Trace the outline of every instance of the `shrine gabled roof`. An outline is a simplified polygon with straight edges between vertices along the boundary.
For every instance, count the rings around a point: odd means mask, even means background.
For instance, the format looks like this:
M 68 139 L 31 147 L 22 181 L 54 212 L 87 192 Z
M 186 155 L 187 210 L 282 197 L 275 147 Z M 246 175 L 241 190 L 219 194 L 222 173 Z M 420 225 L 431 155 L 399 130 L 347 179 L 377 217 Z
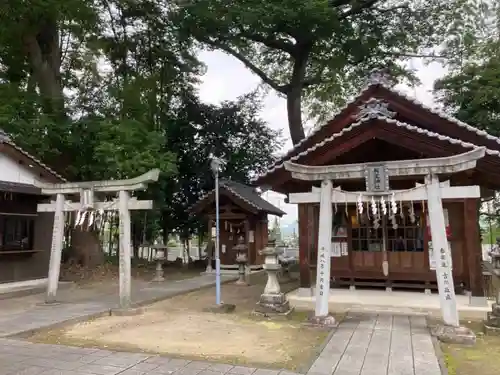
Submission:
M 61 182 L 66 182 L 67 180 L 61 175 L 37 158 L 31 154 L 24 150 L 13 141 L 11 136 L 0 128 L 0 145 L 6 145 L 11 148 L 17 153 L 27 158 L 32 162 L 45 171 L 57 179 Z
M 242 201 L 256 210 L 256 211 L 279 216 L 285 215 L 285 212 L 281 210 L 264 199 L 260 195 L 255 188 L 241 183 L 224 179 L 220 179 L 220 189 Z M 200 200 L 191 207 L 189 211 L 196 211 L 214 198 L 215 193 L 214 189 L 200 198 Z
M 335 114 L 331 120 L 316 128 L 309 134 L 274 163 L 270 167 L 264 174 L 256 177 L 251 182 L 258 183 L 260 179 L 270 174 L 275 170 L 280 168 L 285 160 L 296 160 L 313 149 L 319 147 L 329 138 L 334 137 L 338 137 L 340 133 L 352 126 L 356 127 L 356 122 L 351 121 L 350 125 L 344 128 L 339 132 L 334 132 L 332 136 L 321 139 L 317 139 L 320 132 L 328 131 L 328 128 L 339 119 L 351 111 L 354 105 L 358 104 L 358 107 L 370 101 L 380 97 L 372 94 L 378 89 L 383 90 L 416 107 L 425 112 L 430 113 L 460 129 L 464 130 L 477 137 L 484 138 L 484 142 L 494 143 L 493 147 L 497 146 L 500 151 L 500 138 L 494 136 L 486 132 L 464 122 L 437 109 L 432 108 L 413 98 L 401 91 L 394 88 L 382 79 L 375 79 L 363 88 L 358 95 L 348 102 Z M 446 137 L 452 139 L 457 142 L 460 141 L 466 144 L 471 144 L 476 146 L 487 146 L 484 144 L 479 144 L 467 142 L 424 129 L 419 128 L 423 134 L 431 133 L 439 135 L 439 138 Z M 414 128 L 418 128 L 413 125 L 403 122 L 399 122 Z M 495 151 L 490 147 L 489 151 Z
M 319 148 L 323 147 L 335 140 L 351 132 L 362 125 L 374 120 L 382 121 L 392 126 L 400 128 L 432 138 L 447 142 L 453 145 L 458 145 L 466 149 L 475 149 L 480 147 L 475 144 L 427 130 L 395 119 L 380 115 L 372 115 L 363 117 L 349 126 L 317 143 L 296 155 L 291 157 L 272 167 L 262 175 L 258 177 L 261 178 L 283 168 L 285 161 L 300 162 L 300 159 Z M 500 159 L 500 151 L 487 148 L 485 148 L 485 154 L 496 157 Z

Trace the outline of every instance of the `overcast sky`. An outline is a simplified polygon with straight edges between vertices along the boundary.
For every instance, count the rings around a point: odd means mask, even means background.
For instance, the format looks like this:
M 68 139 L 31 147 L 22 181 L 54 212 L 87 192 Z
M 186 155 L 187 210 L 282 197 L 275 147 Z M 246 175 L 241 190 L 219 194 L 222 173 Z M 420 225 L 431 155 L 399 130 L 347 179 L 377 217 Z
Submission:
M 221 52 L 201 52 L 199 56 L 207 66 L 207 71 L 203 78 L 199 88 L 200 96 L 204 101 L 216 104 L 225 100 L 232 100 L 255 89 L 261 82 L 259 78 L 253 74 L 236 59 Z M 421 86 L 414 88 L 401 85 L 397 87 L 413 96 L 427 105 L 434 106 L 432 91 L 434 81 L 444 75 L 446 71 L 442 66 L 436 63 L 426 66 L 419 59 L 412 62 L 411 67 L 417 70 L 417 74 L 422 82 Z M 274 129 L 281 129 L 287 140 L 283 152 L 291 148 L 287 123 L 286 104 L 285 100 L 271 92 L 265 99 L 261 117 Z M 284 204 L 284 196 L 271 192 L 266 193 L 264 197 L 287 213 L 281 223 L 290 223 L 298 219 L 296 205 Z

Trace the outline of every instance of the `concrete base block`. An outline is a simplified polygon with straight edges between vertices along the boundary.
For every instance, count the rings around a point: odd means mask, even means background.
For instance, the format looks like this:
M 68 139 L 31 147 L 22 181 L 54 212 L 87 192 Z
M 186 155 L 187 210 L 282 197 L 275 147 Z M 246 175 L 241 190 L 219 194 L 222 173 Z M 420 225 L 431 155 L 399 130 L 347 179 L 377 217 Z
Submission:
M 476 336 L 474 332 L 470 329 L 466 327 L 461 326 L 457 327 L 444 325 L 439 325 L 431 328 L 431 334 L 436 337 L 442 342 L 449 343 L 471 346 L 476 343 Z
M 150 281 L 154 283 L 164 282 L 165 280 L 166 279 L 162 276 L 156 276 Z
M 237 305 L 231 304 L 222 303 L 218 305 L 217 304 L 210 306 L 207 307 L 202 310 L 205 312 L 216 313 L 220 313 L 224 314 L 231 313 L 235 310 L 236 306 Z
M 354 285 L 350 285 L 349 288 L 350 291 L 355 291 L 356 290 L 356 286 Z
M 424 290 L 424 294 L 427 295 L 432 295 L 432 293 L 431 289 L 428 289 L 428 288 Z
M 386 292 L 392 292 L 392 287 L 386 287 Z
M 324 316 L 317 316 L 312 315 L 308 319 L 304 324 L 304 325 L 322 328 L 325 328 L 330 329 L 338 327 L 338 323 L 334 317 L 330 315 Z
M 143 307 L 131 307 L 129 308 L 119 308 L 111 309 L 111 315 L 116 316 L 134 316 L 141 315 L 145 312 Z

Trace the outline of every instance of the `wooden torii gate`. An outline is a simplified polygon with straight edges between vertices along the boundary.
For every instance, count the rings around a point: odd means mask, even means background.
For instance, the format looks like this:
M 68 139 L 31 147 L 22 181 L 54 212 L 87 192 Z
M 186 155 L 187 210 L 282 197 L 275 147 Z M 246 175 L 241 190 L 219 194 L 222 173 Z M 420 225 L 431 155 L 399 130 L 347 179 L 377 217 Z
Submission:
M 54 220 L 47 291 L 46 296 L 46 303 L 55 303 L 59 280 L 65 222 L 65 212 L 83 212 L 91 210 L 100 211 L 119 211 L 119 300 L 120 308 L 125 309 L 130 307 L 131 299 L 131 226 L 130 210 L 148 210 L 153 208 L 153 201 L 140 201 L 135 198 L 130 198 L 130 191 L 145 190 L 148 184 L 158 181 L 160 170 L 154 169 L 136 178 L 121 180 L 91 181 L 53 184 L 40 182 L 36 184 L 44 195 L 56 196 L 56 200 L 49 203 L 38 204 L 37 212 L 54 212 Z M 95 201 L 94 193 L 114 193 L 118 192 L 118 198 L 110 202 Z M 65 194 L 79 194 L 80 202 L 66 201 Z
M 451 254 L 446 234 L 445 219 L 441 199 L 474 198 L 480 197 L 480 186 L 449 186 L 449 183 L 439 183 L 438 174 L 451 174 L 475 168 L 477 160 L 484 157 L 486 149 L 481 147 L 465 153 L 448 157 L 371 163 L 322 166 L 307 166 L 288 162 L 284 163 L 285 169 L 291 173 L 293 178 L 309 181 L 322 181 L 320 189 L 314 188 L 309 193 L 293 193 L 289 195 L 289 203 L 320 203 L 317 266 L 315 320 L 319 323 L 331 320 L 328 309 L 328 302 L 330 285 L 330 256 L 340 256 L 340 254 L 332 254 L 331 236 L 332 232 L 332 204 L 335 202 L 343 204 L 364 202 L 376 205 L 380 203 L 381 197 L 391 202 L 391 197 L 395 197 L 397 202 L 404 201 L 427 201 L 430 226 L 435 259 L 440 303 L 444 322 L 447 326 L 460 327 L 452 275 L 452 263 Z M 389 176 L 425 176 L 425 183 L 409 190 L 389 190 Z M 333 188 L 332 180 L 347 180 L 350 179 L 365 179 L 367 190 L 360 192 L 343 191 L 339 188 Z

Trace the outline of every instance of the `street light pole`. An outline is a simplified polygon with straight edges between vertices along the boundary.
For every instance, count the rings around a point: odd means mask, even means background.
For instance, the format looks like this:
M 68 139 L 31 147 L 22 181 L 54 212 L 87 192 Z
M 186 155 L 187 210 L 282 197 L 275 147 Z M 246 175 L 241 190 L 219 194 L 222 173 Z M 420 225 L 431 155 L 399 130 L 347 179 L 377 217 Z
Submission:
M 216 214 L 216 229 L 215 252 L 216 281 L 216 305 L 221 305 L 221 285 L 220 262 L 220 255 L 219 251 L 220 247 L 220 240 L 219 205 L 219 172 L 223 163 L 222 160 L 212 156 L 211 159 L 211 168 L 215 178 L 215 192 Z

